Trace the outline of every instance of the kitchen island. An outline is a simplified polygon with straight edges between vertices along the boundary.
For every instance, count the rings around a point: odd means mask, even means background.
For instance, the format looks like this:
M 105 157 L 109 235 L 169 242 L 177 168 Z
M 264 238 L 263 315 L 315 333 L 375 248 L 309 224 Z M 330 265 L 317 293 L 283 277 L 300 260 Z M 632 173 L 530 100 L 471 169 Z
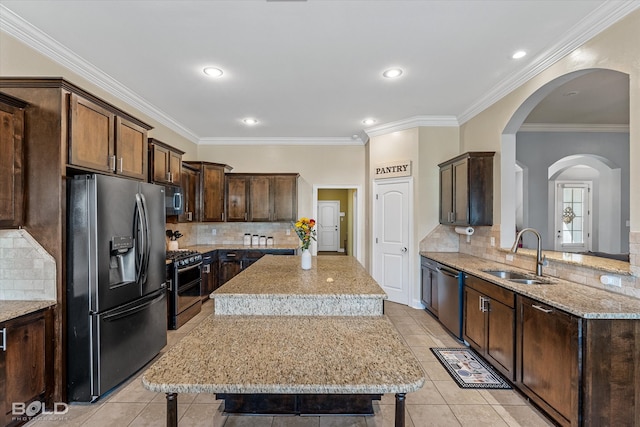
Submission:
M 390 393 L 396 393 L 396 427 L 404 426 L 404 394 L 420 389 L 425 382 L 425 375 L 420 365 L 386 316 L 355 317 L 321 316 L 231 316 L 212 315 L 164 355 L 145 372 L 142 379 L 144 387 L 150 390 L 167 393 L 167 426 L 177 426 L 177 393 L 260 394 L 296 396 L 331 395 L 360 395 Z
M 311 270 L 301 270 L 299 256 L 282 256 L 266 255 L 251 267 L 229 281 L 210 295 L 214 300 L 214 312 L 218 315 L 304 315 L 327 316 L 370 316 L 383 314 L 383 302 L 388 296 L 356 259 L 349 256 L 327 256 L 313 257 Z

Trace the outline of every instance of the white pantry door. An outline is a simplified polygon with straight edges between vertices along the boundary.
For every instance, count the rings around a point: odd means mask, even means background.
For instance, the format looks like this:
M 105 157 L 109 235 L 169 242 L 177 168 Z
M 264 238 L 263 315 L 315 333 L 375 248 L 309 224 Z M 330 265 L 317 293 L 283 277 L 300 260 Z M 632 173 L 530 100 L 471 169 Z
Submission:
M 317 251 L 328 251 L 337 252 L 339 248 L 339 242 L 340 228 L 339 219 L 340 201 L 318 201 L 318 217 L 317 226 L 318 232 Z
M 374 264 L 373 268 L 374 278 L 388 295 L 390 301 L 409 305 L 409 299 L 409 235 L 410 207 L 409 199 L 410 193 L 410 180 L 387 180 L 374 183 Z

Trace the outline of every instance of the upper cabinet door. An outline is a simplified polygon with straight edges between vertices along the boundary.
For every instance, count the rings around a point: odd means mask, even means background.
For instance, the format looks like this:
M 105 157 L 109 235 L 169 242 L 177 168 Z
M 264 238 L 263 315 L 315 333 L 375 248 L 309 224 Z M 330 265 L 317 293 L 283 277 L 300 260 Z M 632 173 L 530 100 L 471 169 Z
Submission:
M 69 164 L 76 166 L 90 168 L 98 171 L 113 172 L 116 168 L 116 159 L 114 153 L 115 114 L 90 101 L 75 94 L 70 94 L 69 134 Z
M 468 162 L 466 159 L 453 164 L 454 185 L 453 192 L 454 217 L 453 219 L 455 224 L 460 224 L 462 225 L 469 224 L 469 197 L 470 197 L 468 181 Z
M 271 221 L 279 222 L 294 221 L 297 219 L 297 175 L 288 175 L 286 176 L 274 176 L 272 185 L 273 207 L 273 212 L 271 217 Z
M 0 227 L 16 227 L 22 225 L 24 220 L 24 185 L 23 139 L 24 131 L 24 109 L 27 105 L 16 99 L 0 94 L 0 216 Z
M 116 164 L 116 173 L 142 180 L 146 180 L 147 176 L 147 161 L 148 157 L 147 138 L 147 130 L 138 125 L 120 117 L 116 117 L 116 144 L 115 148 Z
M 230 222 L 239 222 L 248 220 L 248 193 L 249 179 L 244 176 L 232 176 L 226 175 L 226 182 L 227 204 L 227 216 L 226 220 Z
M 182 154 L 175 151 L 170 151 L 169 156 L 169 167 L 170 179 L 171 183 L 177 185 L 181 185 L 182 169 Z
M 249 178 L 250 180 L 250 188 L 249 186 L 250 200 L 249 204 L 250 210 L 249 221 L 258 222 L 266 222 L 271 221 L 272 210 L 271 187 L 272 179 L 268 176 L 253 176 Z
M 151 155 L 152 161 L 151 180 L 155 183 L 169 183 L 169 155 L 170 151 L 165 147 L 155 144 L 151 144 Z
M 447 165 L 440 168 L 440 224 L 449 224 L 453 222 L 453 197 L 452 193 L 453 189 L 453 180 L 452 165 Z
M 201 221 L 214 222 L 220 222 L 225 221 L 225 166 L 221 166 L 209 164 L 203 164 L 201 171 L 201 186 L 202 212 Z

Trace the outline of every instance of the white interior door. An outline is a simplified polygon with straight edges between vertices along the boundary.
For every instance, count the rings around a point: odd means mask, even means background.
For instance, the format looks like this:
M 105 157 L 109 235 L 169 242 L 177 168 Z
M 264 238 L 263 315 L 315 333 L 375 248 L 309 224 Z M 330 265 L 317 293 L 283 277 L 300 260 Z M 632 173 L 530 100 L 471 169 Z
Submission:
M 339 221 L 340 201 L 318 201 L 318 215 L 317 228 L 318 232 L 317 249 L 319 251 L 328 251 L 337 252 L 339 249 L 340 223 Z
M 591 204 L 590 199 L 591 183 L 587 182 L 556 182 L 556 207 L 555 211 L 556 241 L 555 250 L 566 252 L 583 252 L 591 249 Z
M 375 280 L 379 283 L 388 296 L 390 301 L 408 305 L 410 292 L 409 287 L 409 230 L 410 212 L 409 205 L 410 185 L 408 180 L 403 181 L 381 182 L 375 184 L 374 189 L 374 264 L 373 268 Z

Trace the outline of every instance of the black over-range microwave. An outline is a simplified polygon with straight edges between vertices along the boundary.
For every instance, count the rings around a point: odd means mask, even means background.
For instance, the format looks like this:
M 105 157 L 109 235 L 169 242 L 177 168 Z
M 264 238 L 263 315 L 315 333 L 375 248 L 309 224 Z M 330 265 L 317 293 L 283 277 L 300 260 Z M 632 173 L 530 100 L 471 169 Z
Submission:
M 166 216 L 175 215 L 179 215 L 183 214 L 184 209 L 183 202 L 183 197 L 182 188 L 178 186 L 173 186 L 169 185 L 165 187 L 165 194 Z

